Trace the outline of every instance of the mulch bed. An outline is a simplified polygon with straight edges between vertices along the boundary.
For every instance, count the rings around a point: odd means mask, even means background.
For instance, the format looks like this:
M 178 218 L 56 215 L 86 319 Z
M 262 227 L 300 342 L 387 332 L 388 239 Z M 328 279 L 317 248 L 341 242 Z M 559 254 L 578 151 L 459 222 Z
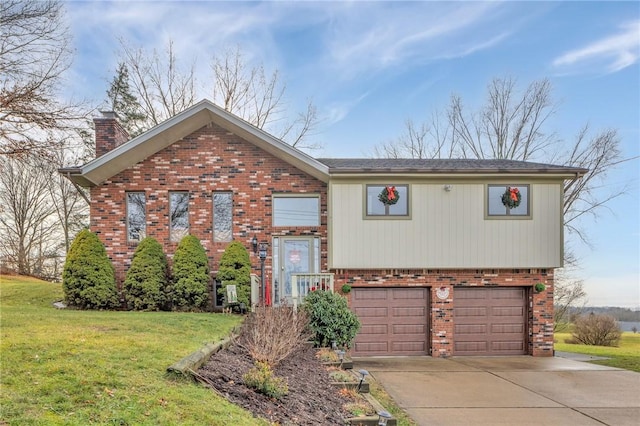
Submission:
M 233 345 L 214 354 L 210 359 L 198 372 L 202 381 L 230 401 L 250 411 L 256 416 L 281 425 L 345 425 L 345 419 L 351 416 L 343 409 L 343 405 L 355 400 L 350 396 L 341 394 L 339 390 L 332 386 L 328 371 L 315 356 L 317 349 L 308 347 L 302 348 L 276 366 L 274 370 L 276 376 L 286 378 L 290 392 L 279 401 L 259 393 L 244 385 L 242 377 L 254 364 L 248 352 L 237 345 Z

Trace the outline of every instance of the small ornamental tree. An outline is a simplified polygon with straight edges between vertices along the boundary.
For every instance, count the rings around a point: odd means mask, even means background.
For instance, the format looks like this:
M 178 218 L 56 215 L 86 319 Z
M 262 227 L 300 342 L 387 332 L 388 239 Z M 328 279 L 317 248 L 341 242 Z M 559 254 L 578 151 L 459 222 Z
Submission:
M 135 250 L 130 268 L 127 272 L 124 284 L 124 298 L 128 309 L 135 310 L 168 310 L 170 305 L 170 291 L 167 260 L 161 245 L 153 238 L 147 237 L 140 242 Z
M 250 296 L 251 292 L 250 279 L 251 264 L 248 252 L 244 245 L 237 241 L 232 241 L 226 248 L 221 257 L 219 268 L 216 278 L 216 280 L 222 284 L 222 288 L 218 290 L 221 295 L 226 296 L 226 285 L 235 285 L 236 287 L 238 302 L 250 307 Z
M 173 308 L 177 310 L 202 310 L 206 309 L 209 299 L 208 293 L 209 275 L 209 267 L 207 255 L 199 239 L 191 235 L 186 235 L 179 243 L 174 255 L 173 264 Z
M 360 322 L 356 315 L 349 309 L 346 299 L 338 294 L 326 291 L 312 291 L 305 297 L 303 308 L 306 312 L 309 318 L 309 325 L 311 330 L 314 335 L 314 343 L 318 346 L 331 346 L 333 341 L 339 346 L 346 347 L 350 347 L 355 336 L 360 328 Z
M 66 301 L 68 305 L 82 309 L 109 309 L 118 308 L 119 302 L 114 269 L 102 243 L 96 235 L 86 228 L 78 233 L 73 242 L 67 255 L 63 271 L 63 289 Z

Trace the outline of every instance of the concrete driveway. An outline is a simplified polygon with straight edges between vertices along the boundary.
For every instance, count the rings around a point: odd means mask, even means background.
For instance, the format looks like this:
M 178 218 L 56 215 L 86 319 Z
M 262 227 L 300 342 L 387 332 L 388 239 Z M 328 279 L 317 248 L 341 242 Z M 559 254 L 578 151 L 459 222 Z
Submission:
M 640 373 L 617 369 L 559 357 L 544 358 L 520 357 L 457 357 L 446 359 L 423 357 L 396 357 L 354 358 L 354 370 L 366 369 L 385 389 L 394 400 L 420 425 L 581 425 L 640 425 Z

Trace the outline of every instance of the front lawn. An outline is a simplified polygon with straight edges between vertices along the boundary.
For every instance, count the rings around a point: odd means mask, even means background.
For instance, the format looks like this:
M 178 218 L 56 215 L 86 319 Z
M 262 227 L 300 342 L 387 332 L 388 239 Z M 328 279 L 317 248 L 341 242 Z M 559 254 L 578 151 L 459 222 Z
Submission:
M 90 424 L 137 425 L 185 424 L 202 425 L 259 425 L 267 423 L 256 419 L 248 412 L 230 403 L 210 390 L 188 382 L 168 379 L 165 375 L 166 367 L 209 342 L 223 339 L 241 320 L 238 316 L 205 313 L 127 312 L 61 310 L 53 309 L 52 302 L 62 299 L 61 285 L 23 277 L 0 276 L 1 365 L 0 369 L 0 424 L 38 425 L 43 424 L 85 425 Z
M 606 357 L 611 358 L 607 360 L 591 361 L 593 363 L 640 372 L 640 334 L 635 334 L 631 332 L 623 332 L 619 347 L 594 346 L 577 344 L 566 344 L 565 340 L 571 338 L 571 333 L 555 333 L 555 350 L 576 353 Z

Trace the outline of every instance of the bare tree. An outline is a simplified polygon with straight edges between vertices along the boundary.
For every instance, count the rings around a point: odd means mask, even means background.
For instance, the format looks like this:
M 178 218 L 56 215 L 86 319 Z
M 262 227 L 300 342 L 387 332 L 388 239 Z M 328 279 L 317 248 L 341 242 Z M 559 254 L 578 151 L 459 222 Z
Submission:
M 121 67 L 123 64 L 128 73 L 126 78 L 146 120 L 140 124 L 142 130 L 146 130 L 162 122 L 193 105 L 196 100 L 194 63 L 185 68 L 181 67 L 173 47 L 173 42 L 169 41 L 164 56 L 155 50 L 149 54 L 141 48 L 133 48 L 121 39 L 122 56 Z
M 0 157 L 0 166 L 4 172 L 0 176 L 0 229 L 2 237 L 0 241 L 0 252 L 7 263 L 14 266 L 18 274 L 42 276 L 46 259 L 53 256 L 56 251 L 54 235 L 57 223 L 52 218 L 54 211 L 47 188 L 47 182 L 49 175 L 39 166 L 38 162 L 29 162 L 33 157 L 20 161 L 7 157 Z
M 511 78 L 495 78 L 488 84 L 486 103 L 476 111 L 468 112 L 459 96 L 453 95 L 445 113 L 435 113 L 432 118 L 419 126 L 407 120 L 404 133 L 394 140 L 375 147 L 374 154 L 379 157 L 398 158 L 453 158 L 508 159 L 526 161 L 545 161 L 568 166 L 590 169 L 581 179 L 565 182 L 564 223 L 569 232 L 588 242 L 587 236 L 578 224 L 578 219 L 586 215 L 595 215 L 609 201 L 625 193 L 627 188 L 616 188 L 605 194 L 599 189 L 610 170 L 627 159 L 622 158 L 619 148 L 620 141 L 616 129 L 607 129 L 591 136 L 587 126 L 583 127 L 571 145 L 557 138 L 556 134 L 547 128 L 548 120 L 555 112 L 551 83 L 546 79 L 532 82 L 522 92 L 518 92 L 516 81 Z
M 61 104 L 57 98 L 62 76 L 71 64 L 70 32 L 63 19 L 64 12 L 62 3 L 55 0 L 38 1 L 4 0 L 0 6 L 0 155 L 8 156 L 25 155 L 29 153 L 45 156 L 57 147 L 52 138 L 42 138 L 43 131 L 59 128 L 80 115 L 77 106 Z
M 212 100 L 226 110 L 240 117 L 257 127 L 271 132 L 276 136 L 299 148 L 316 148 L 315 144 L 306 144 L 305 138 L 314 130 L 318 119 L 316 109 L 310 101 L 305 111 L 299 114 L 292 120 L 286 120 L 283 105 L 286 86 L 281 82 L 278 70 L 268 74 L 262 65 L 250 66 L 244 57 L 239 47 L 225 50 L 221 55 L 213 56 L 211 67 L 213 75 L 211 85 L 205 84 L 205 90 L 213 96 Z M 195 59 L 187 66 L 183 66 L 175 54 L 171 40 L 163 56 L 156 51 L 149 53 L 140 48 L 134 49 L 122 40 L 122 60 L 120 68 L 112 84 L 117 83 L 120 88 L 129 87 L 134 98 L 127 102 L 130 106 L 136 103 L 140 105 L 140 111 L 147 119 L 138 121 L 139 127 L 135 133 L 146 130 L 194 104 L 198 96 L 196 88 L 198 84 L 195 73 Z M 122 80 L 122 66 L 126 69 L 128 75 Z M 109 93 L 110 104 L 113 99 L 112 93 Z

